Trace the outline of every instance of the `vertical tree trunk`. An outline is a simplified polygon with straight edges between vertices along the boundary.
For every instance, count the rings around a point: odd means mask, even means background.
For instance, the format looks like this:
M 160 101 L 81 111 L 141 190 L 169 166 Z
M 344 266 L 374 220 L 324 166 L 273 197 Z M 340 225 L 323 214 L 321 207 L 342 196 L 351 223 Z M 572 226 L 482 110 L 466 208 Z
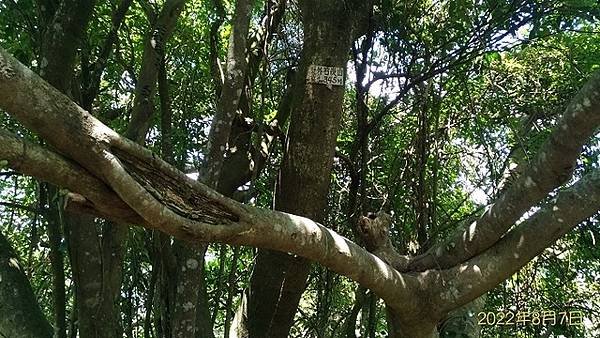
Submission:
M 80 41 L 91 18 L 95 2 L 94 0 L 77 1 L 65 0 L 59 3 L 57 7 L 50 11 L 44 12 L 47 17 L 46 28 L 41 48 L 40 75 L 53 86 L 64 93 L 70 96 L 75 60 Z M 87 275 L 88 280 L 93 278 L 94 282 L 86 282 L 86 285 L 102 285 L 97 279 L 102 275 L 94 275 L 87 271 L 76 270 L 85 266 L 84 261 L 89 258 L 93 260 L 100 259 L 99 256 L 90 257 L 90 251 L 87 256 L 74 259 L 78 262 L 73 265 L 73 271 L 76 293 L 76 298 L 83 297 L 76 302 L 77 306 L 88 306 L 96 301 L 95 295 L 89 297 L 83 290 L 90 290 L 77 283 L 83 280 L 77 276 Z M 55 329 L 59 338 L 63 333 L 64 303 L 66 299 L 64 285 L 64 276 L 55 273 L 53 280 L 53 293 L 55 316 Z M 58 194 L 58 189 L 49 188 L 47 199 L 58 201 L 49 205 L 52 214 L 56 222 L 60 211 L 58 202 L 61 198 Z M 93 323 L 94 319 L 90 318 L 95 311 L 89 312 L 80 307 L 79 320 L 80 328 L 88 323 Z M 69 246 L 72 262 L 74 253 L 79 252 L 77 248 L 82 241 L 77 236 L 80 232 L 73 234 L 68 234 L 72 239 Z M 60 233 L 56 231 L 56 225 L 51 224 L 49 230 L 53 242 L 60 241 Z M 76 224 L 75 227 L 94 228 L 93 218 L 87 217 L 87 224 Z M 74 222 L 67 213 L 65 217 L 67 227 Z M 53 264 L 57 268 L 59 257 L 54 257 Z M 114 319 L 109 323 L 116 323 Z M 60 255 L 55 252 L 54 256 Z
M 202 178 L 207 185 L 216 188 L 220 178 L 225 153 L 231 130 L 231 126 L 237 110 L 243 88 L 247 70 L 246 53 L 246 42 L 248 34 L 253 0 L 237 0 L 233 20 L 233 25 L 228 48 L 227 62 L 224 81 L 220 89 L 220 95 L 217 106 L 217 110 L 213 119 L 209 133 L 209 144 L 205 171 Z M 204 257 L 207 245 L 192 246 L 176 240 L 175 253 L 177 260 L 177 290 L 173 328 L 175 337 L 213 337 L 212 322 L 208 306 L 206 287 L 204 280 Z
M 47 223 L 47 232 L 50 250 L 49 256 L 52 270 L 52 294 L 54 310 L 54 338 L 66 338 L 66 308 L 67 304 L 66 300 L 64 256 L 61 250 L 61 243 L 63 238 L 63 234 L 62 230 L 63 226 L 59 194 L 57 188 L 44 183 L 40 184 L 40 200 L 49 206 L 49 213 L 46 219 Z
M 154 267 L 159 270 L 160 281 L 158 294 L 160 307 L 167 312 L 161 312 L 160 328 L 166 336 L 194 338 L 199 334 L 205 337 L 212 337 L 212 330 L 206 331 L 198 326 L 197 308 L 202 296 L 201 289 L 203 282 L 202 270 L 204 249 L 197 247 L 187 247 L 186 243 L 176 240 L 172 247 L 167 236 L 158 235 L 156 253 L 163 256 L 154 261 L 159 265 Z M 162 146 L 163 154 L 167 160 L 174 161 L 171 134 L 171 116 L 165 63 L 165 49 L 167 41 L 170 38 L 186 2 L 185 0 L 167 0 L 163 6 L 157 20 L 153 23 L 152 32 L 145 41 L 142 65 L 135 91 L 135 100 L 131 118 L 125 136 L 139 143 L 144 143 L 146 136 L 151 125 L 151 119 L 154 114 L 154 99 L 158 81 L 159 92 L 161 101 L 163 135 Z
M 366 336 L 370 338 L 376 338 L 377 321 L 378 305 L 377 303 L 379 298 L 375 294 L 371 293 L 369 295 L 369 312 L 367 325 L 366 330 Z
M 116 224 L 97 224 L 93 217 L 85 215 L 71 214 L 67 217 L 69 233 L 68 237 L 77 304 L 78 311 L 80 337 L 113 337 L 121 335 L 119 308 L 122 270 L 122 261 L 125 247 L 122 238 L 126 238 L 127 228 Z M 99 233 L 100 228 L 102 232 L 102 237 Z
M 430 229 L 429 219 L 428 188 L 427 171 L 430 143 L 428 139 L 429 131 L 429 123 L 428 119 L 430 90 L 424 85 L 421 89 L 423 102 L 418 106 L 418 131 L 416 137 L 416 164 L 417 178 L 414 186 L 416 219 L 417 241 L 419 244 L 419 249 L 422 253 L 427 249 Z
M 75 293 L 79 331 L 81 336 L 102 337 L 110 337 L 116 335 L 121 335 L 120 316 L 120 296 L 122 277 L 122 264 L 125 248 L 125 243 L 128 232 L 125 226 L 106 221 L 99 225 L 93 217 L 65 213 L 66 232 L 69 242 L 69 252 L 72 264 L 73 278 L 75 282 Z M 122 0 L 112 16 L 112 27 L 105 40 L 95 65 L 84 65 L 82 77 L 90 81 L 81 84 L 81 103 L 84 109 L 91 112 L 93 103 L 99 91 L 100 79 L 117 38 L 118 31 L 132 2 L 131 0 Z M 55 70 L 48 73 L 66 77 L 58 71 L 63 65 L 63 59 L 54 59 L 49 64 L 50 68 Z M 89 8 L 86 7 L 87 20 L 80 21 L 81 29 L 85 28 L 91 16 L 93 6 L 91 1 L 81 1 L 82 5 L 88 3 Z M 83 15 L 75 10 L 71 15 Z M 67 93 L 69 89 L 56 87 Z M 70 52 L 76 54 L 75 49 Z M 79 43 L 72 45 L 77 47 Z M 82 30 L 79 34 L 84 35 Z
M 224 156 L 231 130 L 231 126 L 237 111 L 246 76 L 248 65 L 246 59 L 246 44 L 249 28 L 253 0 L 237 0 L 234 14 L 232 32 L 229 42 L 225 75 L 225 80 L 221 88 L 216 112 L 213 119 L 209 133 L 209 147 L 207 157 L 207 161 L 206 172 L 204 176 L 205 183 L 215 188 L 218 182 L 223 164 Z
M 311 65 L 345 68 L 352 39 L 354 13 L 335 1 L 324 1 L 306 0 L 300 2 L 304 27 L 304 46 L 301 58 L 291 122 L 288 134 L 288 143 L 281 170 L 276 195 L 276 209 L 307 217 L 321 222 L 325 220 L 325 209 L 335 146 L 343 100 L 344 86 L 335 86 L 329 87 L 323 84 L 307 83 L 307 73 Z M 247 328 L 250 337 L 287 337 L 301 296 L 305 288 L 310 266 L 307 260 L 282 253 L 259 249 L 256 265 L 251 280 L 247 312 L 248 319 Z
M 0 337 L 23 338 L 48 338 L 52 337 L 52 329 L 42 312 L 37 301 L 30 284 L 21 267 L 14 251 L 5 237 L 0 232 Z
M 145 139 L 151 125 L 152 117 L 154 113 L 154 103 L 155 93 L 157 86 L 157 81 L 160 65 L 163 60 L 166 44 L 174 29 L 181 12 L 185 6 L 186 0 L 166 0 L 157 19 L 153 24 L 152 31 L 146 38 L 144 44 L 144 49 L 141 68 L 136 85 L 134 104 L 125 135 L 130 139 L 141 144 L 145 143 Z
M 367 289 L 358 286 L 354 293 L 355 297 L 354 303 L 346 318 L 344 325 L 344 337 L 349 338 L 356 338 L 356 323 L 358 315 L 367 297 L 366 293 Z
M 204 262 L 203 255 L 199 254 L 202 250 L 198 247 L 193 247 L 187 243 L 179 241 L 175 241 L 172 249 L 177 263 L 173 278 L 175 284 L 172 286 L 175 290 L 173 307 L 172 312 L 172 337 L 184 337 L 195 338 L 200 332 L 197 323 L 198 319 L 197 310 L 201 295 L 201 288 L 203 280 L 202 267 Z
M 390 338 L 438 338 L 439 336 L 437 329 L 437 322 L 422 320 L 423 319 L 415 320 L 407 320 L 398 316 L 394 310 L 388 307 L 387 310 L 388 336 Z
M 154 255 L 152 264 L 153 274 L 156 274 L 157 281 L 155 285 L 156 289 L 154 318 L 157 337 L 173 337 L 173 324 L 176 323 L 173 316 L 175 301 L 175 294 L 176 258 L 173 253 L 173 249 L 170 236 L 159 231 L 152 230 L 153 250 Z M 162 56 L 158 77 L 158 87 L 160 103 L 161 122 L 161 152 L 163 159 L 175 166 L 175 157 L 172 136 L 172 117 L 171 101 L 168 83 L 168 78 L 165 55 Z
M 229 337 L 230 333 L 230 326 L 232 318 L 233 312 L 233 301 L 234 297 L 237 293 L 237 286 L 235 281 L 237 274 L 237 266 L 241 251 L 240 247 L 236 247 L 235 246 L 231 263 L 231 267 L 228 276 L 228 283 L 227 296 L 225 306 L 225 312 L 226 310 L 225 318 L 224 327 L 225 325 L 224 337 Z
M 49 21 L 46 22 L 45 33 L 41 43 L 40 75 L 52 85 L 70 97 L 77 48 L 80 46 L 80 41 L 91 18 L 96 0 L 62 0 L 54 11 L 44 11 Z

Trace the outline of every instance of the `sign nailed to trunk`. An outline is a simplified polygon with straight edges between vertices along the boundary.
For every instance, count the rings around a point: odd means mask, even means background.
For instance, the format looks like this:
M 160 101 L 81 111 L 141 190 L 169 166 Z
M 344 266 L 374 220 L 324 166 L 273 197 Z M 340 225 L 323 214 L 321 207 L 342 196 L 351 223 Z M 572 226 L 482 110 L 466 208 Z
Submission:
M 343 86 L 344 82 L 344 68 L 340 67 L 332 67 L 324 66 L 310 65 L 308 70 L 307 77 L 307 83 L 311 83 L 322 84 L 326 85 L 330 89 L 332 89 L 332 86 Z

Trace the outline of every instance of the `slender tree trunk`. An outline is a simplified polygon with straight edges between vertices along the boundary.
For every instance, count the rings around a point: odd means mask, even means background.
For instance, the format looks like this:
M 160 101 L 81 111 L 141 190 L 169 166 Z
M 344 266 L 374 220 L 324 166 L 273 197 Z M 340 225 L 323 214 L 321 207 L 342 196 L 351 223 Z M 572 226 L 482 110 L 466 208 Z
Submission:
M 65 217 L 75 286 L 77 313 L 80 335 L 84 337 L 109 337 L 121 334 L 120 317 L 120 296 L 122 277 L 122 262 L 124 254 L 126 237 L 128 232 L 125 226 L 106 221 L 99 225 L 93 217 L 77 215 L 66 213 Z M 82 84 L 81 102 L 85 110 L 91 111 L 93 103 L 99 90 L 101 75 L 105 68 L 109 57 L 117 38 L 118 31 L 132 2 L 131 0 L 123 0 L 113 14 L 111 30 L 106 37 L 96 63 L 83 69 L 83 78 L 90 81 Z M 63 59 L 56 59 L 51 62 L 53 71 L 49 73 L 65 77 L 57 71 L 63 63 Z M 59 88 L 64 92 L 68 92 L 68 88 Z
M 232 318 L 233 312 L 232 305 L 233 307 L 233 299 L 237 292 L 237 286 L 235 281 L 237 274 L 237 268 L 238 262 L 240 255 L 240 247 L 235 247 L 233 250 L 233 255 L 231 264 L 231 268 L 228 275 L 228 287 L 225 308 L 226 313 L 225 318 L 224 327 L 225 325 L 224 337 L 229 337 L 230 333 L 230 326 Z
M 217 106 L 217 110 L 213 119 L 209 133 L 209 144 L 205 171 L 202 178 L 207 185 L 214 188 L 218 186 L 228 141 L 230 136 L 231 128 L 239 103 L 247 71 L 246 52 L 246 43 L 248 34 L 253 0 L 237 0 L 233 20 L 232 32 L 229 43 L 224 81 L 220 87 L 220 95 Z M 175 307 L 174 337 L 213 337 L 212 325 L 203 273 L 204 267 L 204 257 L 208 245 L 200 245 L 190 246 L 186 243 L 178 242 L 175 248 L 175 254 L 177 258 L 177 290 L 181 290 L 177 295 L 177 303 Z
M 418 130 L 416 138 L 416 175 L 417 179 L 414 185 L 416 218 L 417 236 L 417 240 L 419 244 L 420 251 L 424 251 L 428 247 L 429 229 L 429 214 L 427 178 L 427 169 L 430 145 L 428 138 L 429 133 L 428 110 L 428 90 L 422 89 L 422 99 L 424 101 L 418 109 Z
M 45 79 L 56 88 L 60 90 L 68 96 L 71 96 L 71 86 L 72 82 L 77 49 L 80 45 L 80 41 L 91 18 L 96 1 L 94 0 L 62 0 L 54 11 L 45 11 L 49 21 L 46 24 L 46 30 L 41 45 L 40 76 Z
M 154 102 L 159 70 L 165 54 L 165 48 L 168 40 L 171 36 L 181 12 L 185 6 L 186 0 L 166 0 L 157 19 L 153 24 L 151 34 L 145 38 L 142 63 L 135 90 L 135 98 L 130 120 L 126 130 L 125 135 L 130 139 L 141 144 L 145 143 L 145 139 L 151 125 L 152 118 L 154 114 Z
M 371 293 L 369 295 L 369 312 L 368 319 L 365 336 L 372 338 L 376 338 L 377 321 L 378 307 L 377 301 L 378 303 L 378 298 L 375 294 Z
M 350 172 L 350 180 L 347 205 L 346 210 L 346 217 L 350 225 L 356 224 L 358 217 L 363 214 L 364 203 L 366 196 L 366 178 L 369 134 L 367 129 L 369 109 L 366 103 L 367 91 L 363 84 L 368 72 L 368 65 L 367 61 L 369 51 L 372 47 L 374 34 L 371 25 L 371 16 L 369 16 L 369 23 L 366 36 L 360 45 L 360 49 L 352 47 L 353 52 L 355 71 L 357 79 L 355 83 L 356 97 L 356 108 L 355 108 L 357 124 L 356 125 L 354 141 L 348 159 L 345 160 Z M 366 289 L 358 286 L 354 292 L 355 298 L 353 307 L 345 323 L 345 336 L 348 338 L 356 338 L 356 323 L 358 315 L 367 298 L 367 294 Z M 356 228 L 352 227 L 357 238 L 360 238 L 356 232 Z
M 146 293 L 144 303 L 144 312 L 145 310 L 143 327 L 144 337 L 152 337 L 151 332 L 152 319 L 154 312 L 155 303 L 154 303 L 157 286 L 157 283 L 159 272 L 156 267 L 157 267 L 156 260 L 154 260 L 152 264 L 153 266 L 150 279 Z M 157 255 L 158 256 L 155 250 L 153 250 L 153 255 L 155 259 Z M 161 310 L 155 312 L 160 314 Z M 154 246 L 153 243 L 148 246 Z
M 175 269 L 177 265 L 176 258 L 173 253 L 173 248 L 171 244 L 171 237 L 159 231 L 152 230 L 153 246 L 153 250 L 154 256 L 152 266 L 157 275 L 156 292 L 156 311 L 154 311 L 156 329 L 158 337 L 173 337 L 173 324 L 176 323 L 173 316 L 175 303 L 176 273 Z M 161 143 L 161 149 L 162 157 L 168 162 L 175 165 L 175 158 L 173 141 L 172 136 L 172 124 L 173 112 L 171 108 L 171 101 L 168 83 L 168 78 L 166 60 L 164 54 L 161 59 L 158 76 L 158 87 L 160 103 Z
M 212 329 L 206 332 L 197 325 L 197 306 L 200 301 L 203 276 L 200 272 L 203 265 L 203 258 L 204 252 L 203 245 L 188 248 L 186 243 L 176 240 L 172 248 L 167 237 L 158 235 L 158 252 L 163 258 L 157 261 L 161 279 L 159 293 L 161 308 L 168 312 L 162 312 L 161 329 L 166 336 L 192 338 L 199 334 L 205 337 L 212 337 Z M 143 144 L 151 124 L 151 119 L 154 114 L 154 101 L 156 89 L 158 85 L 161 102 L 162 125 L 163 129 L 162 150 L 168 161 L 174 162 L 173 146 L 171 136 L 171 116 L 165 60 L 165 50 L 166 44 L 173 31 L 186 2 L 185 0 L 167 0 L 164 5 L 157 19 L 153 24 L 152 32 L 145 41 L 142 65 L 136 86 L 135 100 L 131 118 L 126 133 L 127 137 L 139 143 Z
M 186 242 L 176 240 L 173 249 L 176 261 L 176 269 L 174 277 L 175 283 L 175 297 L 172 316 L 172 333 L 173 337 L 188 337 L 192 338 L 201 334 L 198 319 L 197 309 L 202 295 L 202 291 L 203 275 L 202 271 L 204 262 L 203 255 L 205 245 L 199 245 L 195 247 Z M 202 334 L 212 335 L 212 332 L 205 332 Z
M 206 172 L 204 176 L 205 183 L 213 187 L 217 186 L 221 172 L 225 153 L 231 130 L 232 123 L 239 105 L 241 94 L 244 86 L 248 65 L 246 59 L 246 44 L 249 28 L 251 11 L 253 2 L 252 0 L 237 0 L 233 21 L 233 31 L 230 37 L 228 49 L 227 61 L 227 65 L 225 73 L 225 80 L 222 86 L 220 95 L 217 106 L 217 110 L 213 119 L 209 133 L 209 147 L 207 157 L 207 161 Z
M 62 218 L 59 194 L 57 188 L 42 182 L 40 189 L 40 199 L 49 206 L 49 211 L 47 219 L 47 232 L 49 241 L 50 251 L 49 257 L 52 269 L 52 294 L 54 310 L 54 338 L 66 338 L 66 304 L 65 277 L 64 256 L 61 250 L 61 243 L 63 239 L 62 226 Z

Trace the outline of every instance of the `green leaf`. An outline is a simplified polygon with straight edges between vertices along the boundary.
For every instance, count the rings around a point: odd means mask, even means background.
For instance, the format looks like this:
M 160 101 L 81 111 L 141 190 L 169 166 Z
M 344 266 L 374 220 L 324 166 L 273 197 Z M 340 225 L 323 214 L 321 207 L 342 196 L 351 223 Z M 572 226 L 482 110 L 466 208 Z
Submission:
M 485 59 L 487 63 L 492 63 L 496 61 L 500 61 L 501 59 L 501 55 L 499 52 L 495 51 L 493 52 L 489 52 L 484 55 Z

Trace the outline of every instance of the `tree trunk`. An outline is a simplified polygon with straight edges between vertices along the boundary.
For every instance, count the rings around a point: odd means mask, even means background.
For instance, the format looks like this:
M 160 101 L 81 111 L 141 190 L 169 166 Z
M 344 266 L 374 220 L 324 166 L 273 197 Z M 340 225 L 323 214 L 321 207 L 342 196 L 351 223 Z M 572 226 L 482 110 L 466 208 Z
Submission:
M 106 221 L 99 226 L 93 217 L 65 213 L 66 229 L 74 281 L 78 323 L 80 335 L 86 337 L 112 337 L 121 334 L 119 309 L 122 271 L 122 261 L 124 253 L 127 230 L 125 226 Z M 72 87 L 71 81 L 74 64 L 64 60 L 75 60 L 77 47 L 91 17 L 94 1 L 74 1 L 79 6 L 76 10 L 66 1 L 67 11 L 62 14 L 67 22 L 74 21 L 78 26 L 69 26 L 71 33 L 50 48 L 70 55 L 48 54 L 48 70 L 44 76 L 57 88 L 67 94 Z M 105 40 L 96 64 L 92 67 L 82 67 L 84 72 L 93 69 L 90 83 L 83 84 L 83 94 L 81 98 L 84 108 L 90 111 L 99 89 L 101 75 L 106 66 L 109 56 L 117 37 L 118 30 L 132 1 L 123 0 L 113 15 L 112 20 L 113 25 Z M 65 49 L 64 44 L 70 47 Z
M 205 244 L 195 246 L 177 239 L 173 246 L 173 252 L 177 261 L 175 274 L 173 278 L 175 281 L 175 296 L 172 315 L 172 327 L 173 337 L 186 337 L 193 338 L 199 335 L 206 337 L 212 336 L 212 330 L 203 331 L 203 321 L 199 321 L 199 311 L 209 312 L 207 305 L 199 306 L 203 300 L 203 284 L 204 278 L 203 271 Z M 206 314 L 208 320 L 210 323 L 210 316 Z
M 166 44 L 174 29 L 180 14 L 185 5 L 186 0 L 167 0 L 164 4 L 158 17 L 152 28 L 152 32 L 146 38 L 144 44 L 144 49 L 141 68 L 136 85 L 134 104 L 125 135 L 130 139 L 141 144 L 145 143 L 146 136 L 151 126 L 152 117 L 154 113 L 154 101 L 158 75 L 160 70 L 160 65 L 163 60 Z
M 71 83 L 73 79 L 73 75 L 77 49 L 80 45 L 80 41 L 91 18 L 96 1 L 94 0 L 62 0 L 55 12 L 46 12 L 49 21 L 45 22 L 46 26 L 41 48 L 40 75 L 56 88 L 60 90 L 68 96 L 71 96 Z
M 225 153 L 231 130 L 232 123 L 237 111 L 246 76 L 248 65 L 246 59 L 246 47 L 253 1 L 251 0 L 237 0 L 232 25 L 232 31 L 229 42 L 225 78 L 220 91 L 220 96 L 217 105 L 217 110 L 212 121 L 208 137 L 209 147 L 208 148 L 206 171 L 203 178 L 206 184 L 212 187 L 216 187 L 221 173 Z
M 101 225 L 97 224 L 93 217 L 85 215 L 71 214 L 67 217 L 69 233 L 68 239 L 74 280 L 78 313 L 80 337 L 115 337 L 121 335 L 119 308 L 122 270 L 122 261 L 125 247 L 122 239 L 126 238 L 127 227 L 106 221 Z M 100 229 L 102 236 L 98 233 Z
M 46 219 L 50 253 L 49 254 L 50 262 L 52 270 L 52 294 L 54 310 L 54 338 L 66 338 L 66 308 L 67 304 L 65 286 L 65 275 L 64 256 L 61 250 L 61 244 L 63 237 L 63 227 L 61 206 L 60 203 L 61 199 L 56 187 L 45 183 L 41 183 L 40 188 L 40 199 L 43 205 L 47 203 L 49 212 Z
M 438 338 L 439 336 L 437 329 L 437 321 L 416 320 L 416 319 L 406 321 L 401 317 L 392 309 L 388 306 L 387 311 L 388 337 L 391 338 Z
M 310 0 L 300 2 L 303 17 L 304 31 L 304 46 L 300 62 L 300 68 L 296 80 L 292 118 L 288 133 L 288 143 L 281 170 L 277 189 L 275 209 L 308 217 L 320 221 L 325 220 L 325 210 L 335 147 L 343 99 L 344 86 L 329 87 L 323 84 L 307 83 L 307 75 L 310 65 L 345 68 L 352 37 L 353 28 L 352 15 L 344 7 L 332 1 L 320 2 Z M 264 250 L 260 250 L 251 280 L 247 312 L 248 320 L 247 327 L 250 337 L 287 337 L 310 270 L 310 265 L 307 260 L 278 252 Z
M 13 249 L 7 239 L 0 232 L 0 337 L 21 338 L 48 338 L 52 337 L 52 328 L 44 316 L 39 306 L 30 284 L 21 267 Z
M 235 115 L 244 83 L 247 68 L 246 57 L 246 41 L 248 33 L 252 6 L 252 0 L 237 0 L 234 15 L 232 32 L 228 48 L 227 65 L 224 82 L 221 87 L 217 110 L 214 116 L 209 133 L 209 146 L 205 171 L 202 176 L 204 183 L 211 187 L 217 188 L 223 164 L 224 156 L 231 130 L 231 125 Z M 182 241 L 177 241 L 175 248 L 175 254 L 177 258 L 177 289 L 173 328 L 175 337 L 213 337 L 212 322 L 208 306 L 206 287 L 203 274 L 204 266 L 204 258 L 207 248 L 205 244 L 192 246 Z
M 118 324 L 117 318 L 106 318 L 105 314 L 100 314 L 96 306 L 101 303 L 100 294 L 102 287 L 101 261 L 100 252 L 95 246 L 98 244 L 93 217 L 85 216 L 75 216 L 65 213 L 65 222 L 67 227 L 76 231 L 66 234 L 70 238 L 69 245 L 77 301 L 80 333 L 84 336 L 97 337 L 103 337 L 94 333 L 103 331 L 95 326 L 102 322 L 96 320 L 98 316 L 108 320 L 107 325 Z M 42 44 L 40 75 L 56 88 L 70 97 L 76 56 L 80 41 L 91 18 L 95 2 L 94 0 L 78 1 L 67 0 L 61 2 L 56 10 L 46 23 L 46 30 Z M 60 336 L 64 326 L 60 322 L 64 315 L 63 311 L 65 304 L 58 304 L 65 301 L 64 280 L 55 274 L 53 282 L 53 291 L 56 333 Z M 57 189 L 53 187 L 48 189 L 49 193 L 48 200 L 61 200 Z M 59 215 L 60 202 L 49 204 L 51 215 Z M 80 236 L 89 235 L 93 232 L 94 239 Z M 107 337 L 116 334 L 111 330 L 105 330 L 110 333 Z M 53 265 L 57 264 L 58 257 L 53 259 Z M 54 227 L 59 225 L 49 225 L 49 231 Z M 83 246 L 83 251 L 80 247 L 85 243 L 89 244 Z M 53 234 L 51 238 L 61 235 Z M 75 222 L 85 220 L 85 223 Z M 99 266 L 92 266 L 95 262 Z

